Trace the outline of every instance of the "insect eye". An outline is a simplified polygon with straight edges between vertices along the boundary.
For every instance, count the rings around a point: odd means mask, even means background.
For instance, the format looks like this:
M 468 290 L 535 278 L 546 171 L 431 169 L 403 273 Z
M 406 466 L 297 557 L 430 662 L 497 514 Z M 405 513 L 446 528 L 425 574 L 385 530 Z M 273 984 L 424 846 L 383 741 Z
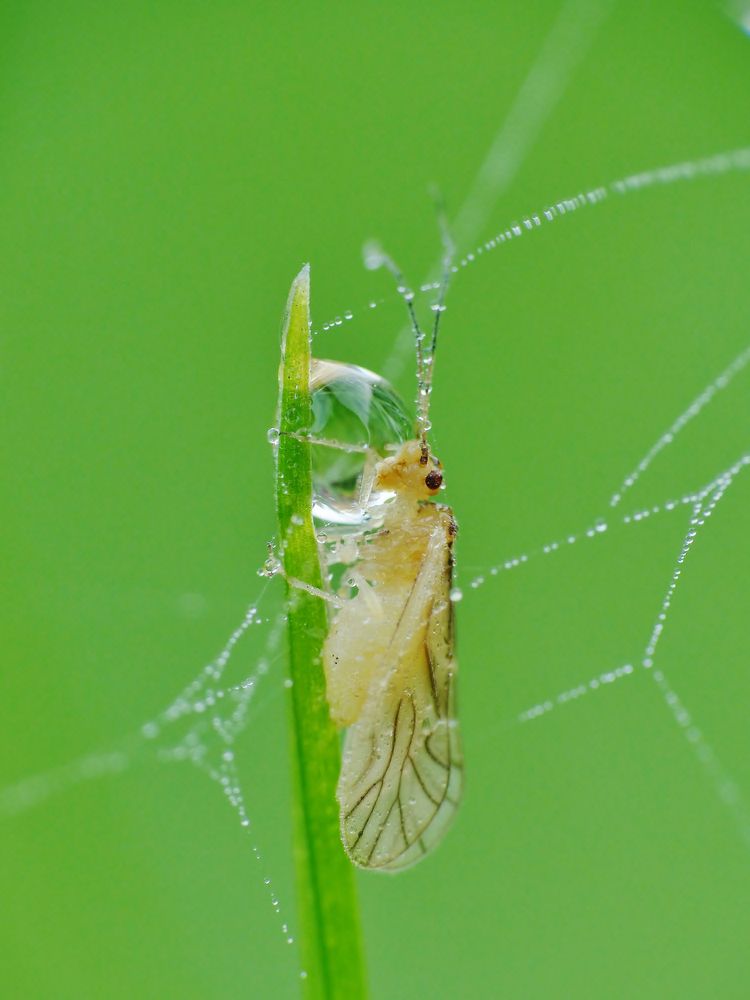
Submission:
M 442 473 L 436 470 L 431 470 L 425 478 L 425 485 L 431 490 L 439 489 L 442 484 L 443 478 Z

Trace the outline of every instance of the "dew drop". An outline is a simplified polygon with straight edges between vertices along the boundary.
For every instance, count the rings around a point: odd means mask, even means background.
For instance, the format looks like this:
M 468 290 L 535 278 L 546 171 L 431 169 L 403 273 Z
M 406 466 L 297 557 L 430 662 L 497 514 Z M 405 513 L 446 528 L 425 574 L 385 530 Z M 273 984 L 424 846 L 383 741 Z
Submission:
M 343 450 L 348 446 L 368 446 L 379 456 L 386 457 L 390 445 L 400 444 L 412 436 L 412 422 L 403 403 L 389 383 L 378 375 L 361 367 L 332 361 L 312 360 L 311 376 L 313 422 L 309 432 L 314 438 L 341 443 L 342 448 L 312 444 L 314 498 L 313 513 L 316 519 L 326 523 L 334 533 L 359 528 L 371 519 L 371 507 L 376 509 L 390 498 L 390 493 L 371 494 L 366 512 L 359 502 L 359 487 L 367 456 L 361 451 Z

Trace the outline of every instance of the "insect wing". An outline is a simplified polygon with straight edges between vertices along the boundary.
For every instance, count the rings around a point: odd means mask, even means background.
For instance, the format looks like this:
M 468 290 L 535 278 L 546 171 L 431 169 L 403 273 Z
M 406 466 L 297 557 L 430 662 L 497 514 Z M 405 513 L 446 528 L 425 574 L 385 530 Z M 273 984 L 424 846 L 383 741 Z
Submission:
M 463 772 L 455 699 L 454 613 L 450 595 L 452 576 L 452 519 L 447 532 L 443 523 L 433 536 L 425 562 L 411 592 L 391 647 L 395 661 L 386 678 L 375 685 L 362 716 L 347 732 L 338 796 L 341 806 L 342 836 L 347 851 L 354 862 L 364 868 L 395 871 L 416 863 L 438 843 L 453 818 L 461 796 Z

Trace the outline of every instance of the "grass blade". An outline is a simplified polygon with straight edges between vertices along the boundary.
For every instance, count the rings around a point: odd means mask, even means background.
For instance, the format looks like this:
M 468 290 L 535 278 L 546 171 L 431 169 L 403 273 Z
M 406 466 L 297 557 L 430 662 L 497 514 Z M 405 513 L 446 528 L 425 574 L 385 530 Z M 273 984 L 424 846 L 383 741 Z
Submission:
M 324 600 L 303 590 L 288 587 L 288 631 L 291 698 L 292 756 L 295 772 L 295 858 L 298 890 L 300 929 L 307 998 L 358 998 L 366 995 L 359 914 L 353 868 L 341 845 L 335 789 L 340 767 L 339 736 L 329 716 L 321 654 L 327 628 L 327 613 Z M 277 507 L 280 549 L 286 577 L 301 580 L 320 589 L 323 585 L 317 545 L 312 520 L 312 487 L 310 443 L 292 435 L 304 435 L 311 425 L 310 376 L 309 265 L 304 266 L 291 286 L 284 323 L 279 387 L 279 437 L 277 455 Z

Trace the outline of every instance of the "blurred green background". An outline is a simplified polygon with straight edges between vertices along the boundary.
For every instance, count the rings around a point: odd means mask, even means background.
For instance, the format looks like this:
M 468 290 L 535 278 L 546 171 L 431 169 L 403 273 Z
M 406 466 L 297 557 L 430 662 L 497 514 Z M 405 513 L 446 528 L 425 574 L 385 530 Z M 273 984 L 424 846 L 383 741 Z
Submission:
M 0 787 L 114 743 L 163 708 L 219 649 L 261 586 L 255 575 L 273 531 L 272 462 L 265 434 L 274 416 L 280 318 L 290 282 L 304 260 L 311 261 L 315 325 L 354 309 L 354 319 L 316 341 L 317 353 L 383 370 L 404 319 L 387 277 L 361 268 L 362 241 L 378 235 L 418 282 L 439 255 L 429 184 L 439 183 L 455 216 L 564 7 L 559 2 L 377 4 L 5 3 L 0 14 L 0 211 L 2 379 L 2 673 L 0 677 Z M 747 997 L 750 860 L 740 807 L 727 808 L 645 673 L 521 726 L 517 714 L 549 696 L 642 655 L 687 526 L 687 510 L 616 530 L 471 589 L 469 581 L 492 564 L 590 526 L 649 445 L 748 341 L 749 172 L 614 198 L 490 254 L 462 272 L 451 290 L 437 366 L 433 434 L 459 524 L 461 707 L 468 789 L 459 820 L 436 855 L 400 877 L 358 877 L 374 997 Z M 285 918 L 295 927 L 283 665 L 276 657 L 236 751 L 262 866 L 216 786 L 190 767 L 137 759 L 125 774 L 79 784 L 12 818 L 0 817 L 1 995 L 27 998 L 296 996 L 299 959 L 282 935 L 261 875 L 270 874 Z M 573 39 L 591 36 L 567 82 L 553 81 L 548 113 L 499 203 L 483 210 L 478 240 L 552 201 L 629 173 L 749 144 L 750 41 L 720 6 L 667 1 L 565 5 Z M 657 658 L 739 789 L 750 790 L 748 630 L 748 484 L 739 478 L 692 549 Z M 740 376 L 661 459 L 622 510 L 662 501 L 704 484 L 747 448 L 749 376 Z M 238 650 L 227 680 L 242 679 L 260 656 L 269 628 L 259 627 Z M 397 385 L 410 398 L 414 371 L 408 363 Z M 270 617 L 281 602 L 276 583 L 263 607 Z M 382 295 L 391 303 L 371 312 L 358 308 Z

